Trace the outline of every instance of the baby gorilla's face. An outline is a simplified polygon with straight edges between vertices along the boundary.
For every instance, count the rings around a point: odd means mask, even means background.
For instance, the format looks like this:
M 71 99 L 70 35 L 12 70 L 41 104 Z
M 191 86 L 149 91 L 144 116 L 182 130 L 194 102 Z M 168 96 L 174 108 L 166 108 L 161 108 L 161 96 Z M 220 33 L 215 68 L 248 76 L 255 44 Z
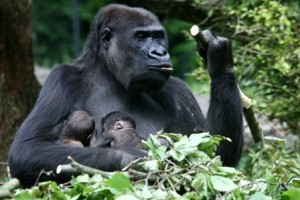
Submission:
M 140 140 L 137 135 L 135 129 L 135 125 L 128 120 L 124 119 L 116 120 L 113 126 L 107 126 L 108 128 L 103 131 L 102 136 L 108 138 L 110 138 L 110 144 L 109 142 L 110 147 L 115 148 L 123 146 L 137 146 L 140 141 Z
M 135 129 L 133 124 L 129 121 L 125 120 L 117 120 L 114 125 L 114 128 L 112 128 L 116 130 L 125 129 Z
M 104 121 L 103 126 L 104 128 L 101 134 L 97 134 L 91 141 L 90 146 L 95 147 L 106 147 L 110 148 L 131 147 L 136 147 L 140 148 L 141 146 L 141 140 L 137 135 L 135 128 L 135 124 L 133 124 L 130 120 L 122 119 L 118 119 L 112 123 L 111 122 L 107 124 Z
M 124 126 L 124 122 L 122 121 L 117 121 L 115 124 L 114 128 L 117 129 L 122 129 Z

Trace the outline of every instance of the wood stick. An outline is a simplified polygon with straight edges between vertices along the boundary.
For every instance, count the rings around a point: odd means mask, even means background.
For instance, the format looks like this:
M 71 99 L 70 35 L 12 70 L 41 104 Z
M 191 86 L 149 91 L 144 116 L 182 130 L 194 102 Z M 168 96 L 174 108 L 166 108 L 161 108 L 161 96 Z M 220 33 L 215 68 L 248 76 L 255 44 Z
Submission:
M 240 89 L 238 86 L 240 94 L 240 95 L 243 105 L 243 110 L 244 116 L 249 126 L 250 131 L 252 136 L 255 143 L 262 141 L 263 135 L 262 130 L 256 117 L 255 116 L 255 115 L 252 104 L 252 100 L 245 95 Z
M 99 174 L 105 178 L 109 178 L 114 174 L 117 172 L 108 172 L 100 170 L 90 167 L 83 165 L 77 162 L 70 156 L 68 156 L 68 160 L 69 160 L 72 162 L 69 164 L 58 165 L 56 172 L 58 174 L 72 174 L 77 175 L 83 173 L 85 173 L 91 175 Z M 139 180 L 148 176 L 148 173 L 142 172 L 136 170 L 130 169 L 128 169 L 128 172 L 125 172 L 119 171 L 119 173 L 122 173 L 130 179 L 133 180 Z M 156 180 L 157 178 L 157 176 L 153 175 L 148 179 L 151 180 Z
M 107 172 L 93 168 L 83 165 L 77 162 L 70 156 L 68 156 L 68 160 L 72 161 L 71 162 L 70 164 L 58 165 L 56 172 L 58 174 L 75 174 L 86 173 L 90 175 L 99 174 L 104 177 L 107 178 L 111 177 L 114 173 L 115 172 Z
M 10 180 L 0 187 L 0 199 L 5 198 L 10 198 L 12 194 L 11 195 L 11 191 L 19 187 L 20 185 L 20 183 L 18 179 L 14 178 Z

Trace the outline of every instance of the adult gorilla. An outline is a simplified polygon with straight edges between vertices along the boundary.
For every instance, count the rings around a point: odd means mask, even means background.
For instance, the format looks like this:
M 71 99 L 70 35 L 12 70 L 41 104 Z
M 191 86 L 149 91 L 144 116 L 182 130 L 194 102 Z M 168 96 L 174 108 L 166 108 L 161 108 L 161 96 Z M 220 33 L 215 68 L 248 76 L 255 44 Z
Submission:
M 166 33 L 155 15 L 148 11 L 140 8 L 133 8 L 121 5 L 109 5 L 99 11 L 92 26 L 86 45 L 81 55 L 70 65 L 62 65 L 53 70 L 45 83 L 33 110 L 21 126 L 10 149 L 9 162 L 12 176 L 19 178 L 22 184 L 26 186 L 32 185 L 40 174 L 41 170 L 55 170 L 59 164 L 67 163 L 67 156 L 71 155 L 75 160 L 85 165 L 104 170 L 117 170 L 136 158 L 145 155 L 133 147 L 118 149 L 88 147 L 84 148 L 77 148 L 55 142 L 62 129 L 62 124 L 74 110 L 84 110 L 91 113 L 96 122 L 100 122 L 102 118 L 112 111 L 121 111 L 129 114 L 136 120 L 137 132 L 141 138 L 147 139 L 149 134 L 153 134 L 162 129 L 167 132 L 182 133 L 188 135 L 194 132 L 208 131 L 212 134 L 218 134 L 230 137 L 233 143 L 225 142 L 218 149 L 224 165 L 232 166 L 236 165 L 240 157 L 243 140 L 242 135 L 242 108 L 235 76 L 232 70 L 232 58 L 231 45 L 227 39 L 216 36 L 207 30 L 203 33 L 210 43 L 207 52 L 203 55 L 208 65 L 208 71 L 211 78 L 211 99 L 207 119 L 205 119 L 192 93 L 181 80 L 171 77 L 172 67 L 167 49 L 168 45 Z M 52 177 L 40 175 L 40 180 L 53 179 L 59 182 L 65 181 L 69 178 L 56 174 Z M 96 131 L 102 130 L 101 123 L 96 123 Z

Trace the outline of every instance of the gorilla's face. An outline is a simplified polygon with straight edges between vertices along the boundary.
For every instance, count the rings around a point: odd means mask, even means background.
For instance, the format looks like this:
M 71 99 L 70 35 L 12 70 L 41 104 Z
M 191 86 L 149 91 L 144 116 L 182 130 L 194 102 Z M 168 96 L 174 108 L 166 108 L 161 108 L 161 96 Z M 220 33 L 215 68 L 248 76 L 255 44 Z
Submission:
M 164 29 L 156 19 L 145 17 L 150 17 L 140 12 L 137 13 L 146 19 L 143 19 L 134 17 L 130 17 L 130 13 L 127 12 L 124 17 L 123 24 L 118 24 L 118 26 L 114 23 L 114 27 L 109 27 L 106 29 L 109 33 L 103 31 L 102 38 L 107 39 L 104 42 L 106 49 L 107 63 L 111 72 L 125 89 L 140 90 L 158 90 L 163 87 L 173 71 L 168 50 L 167 52 L 168 45 L 166 33 Z

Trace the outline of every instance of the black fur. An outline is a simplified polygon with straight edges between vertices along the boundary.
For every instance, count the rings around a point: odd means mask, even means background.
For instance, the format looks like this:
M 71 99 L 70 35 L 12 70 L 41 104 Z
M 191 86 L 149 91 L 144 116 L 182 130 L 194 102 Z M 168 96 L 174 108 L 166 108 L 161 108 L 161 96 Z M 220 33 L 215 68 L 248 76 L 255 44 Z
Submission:
M 80 57 L 70 65 L 62 65 L 53 70 L 44 85 L 34 108 L 20 128 L 11 147 L 9 154 L 9 164 L 12 176 L 19 178 L 24 187 L 34 184 L 42 169 L 56 171 L 56 167 L 60 164 L 68 163 L 67 156 L 71 156 L 80 163 L 103 170 L 111 171 L 120 169 L 134 159 L 145 155 L 134 147 L 118 148 L 76 148 L 66 145 L 57 143 L 53 138 L 58 137 L 62 129 L 63 123 L 74 110 L 84 110 L 90 112 L 96 122 L 96 131 L 102 131 L 101 119 L 111 112 L 116 110 L 130 114 L 136 120 L 136 130 L 140 137 L 144 139 L 162 129 L 167 132 L 182 133 L 188 135 L 195 132 L 208 131 L 212 134 L 220 134 L 231 138 L 232 142 L 223 142 L 218 151 L 221 156 L 224 165 L 235 166 L 240 158 L 243 141 L 242 136 L 242 107 L 239 95 L 235 76 L 232 70 L 232 59 L 230 43 L 227 39 L 215 36 L 208 31 L 204 33 L 209 42 L 208 51 L 203 55 L 207 61 L 209 73 L 212 79 L 211 86 L 211 103 L 208 113 L 207 119 L 205 119 L 192 93 L 181 80 L 170 76 L 171 70 L 166 33 L 155 16 L 147 10 L 119 5 L 110 5 L 100 10 L 95 19 L 85 47 Z M 51 176 L 41 175 L 40 180 L 52 179 L 62 183 L 71 177 L 58 174 Z
M 62 131 L 59 136 L 59 137 L 58 141 L 64 144 L 67 144 L 76 147 L 84 147 L 83 143 L 85 143 L 86 139 L 93 134 L 95 127 L 95 122 L 93 118 L 90 113 L 85 111 L 79 110 L 77 110 L 70 114 L 68 118 L 64 123 Z
M 114 112 L 110 113 L 102 119 L 102 129 L 101 133 L 97 133 L 93 134 L 90 142 L 90 146 L 95 147 L 106 147 L 115 148 L 126 147 L 130 146 L 140 148 L 142 149 L 141 142 L 141 138 L 139 138 L 136 132 L 136 125 L 134 119 L 127 114 L 119 111 Z

